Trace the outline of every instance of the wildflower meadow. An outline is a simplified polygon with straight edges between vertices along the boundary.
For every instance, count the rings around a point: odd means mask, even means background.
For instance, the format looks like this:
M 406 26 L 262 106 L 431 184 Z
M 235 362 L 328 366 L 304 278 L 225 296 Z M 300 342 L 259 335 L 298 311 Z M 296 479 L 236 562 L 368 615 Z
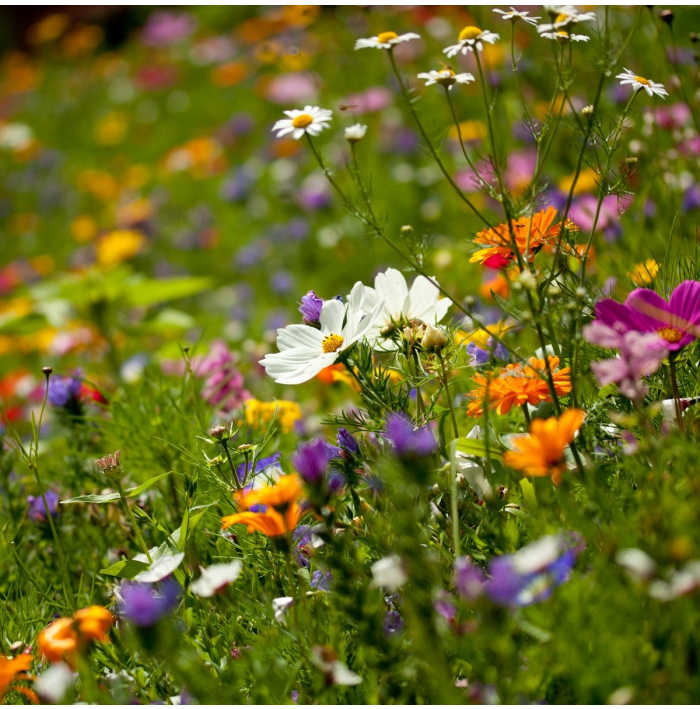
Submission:
M 699 57 L 700 10 L 694 6 L 86 6 L 0 7 L 0 704 L 695 704 L 700 697 L 700 290 L 700 116 Z

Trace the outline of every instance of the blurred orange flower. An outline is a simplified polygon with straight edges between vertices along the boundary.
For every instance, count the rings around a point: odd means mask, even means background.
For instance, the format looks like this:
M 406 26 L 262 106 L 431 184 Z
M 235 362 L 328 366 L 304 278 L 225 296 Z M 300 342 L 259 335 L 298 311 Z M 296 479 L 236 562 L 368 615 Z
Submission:
M 549 475 L 555 485 L 560 485 L 562 473 L 566 468 L 564 452 L 581 426 L 585 417 L 585 411 L 577 409 L 569 409 L 562 414 L 560 418 L 553 417 L 545 420 L 537 419 L 532 421 L 529 435 L 514 439 L 513 444 L 516 450 L 505 453 L 503 459 L 505 464 L 522 471 L 527 476 L 543 477 Z
M 290 533 L 296 526 L 301 516 L 301 512 L 298 502 L 302 492 L 301 481 L 297 475 L 292 474 L 280 477 L 275 484 L 266 486 L 258 490 L 242 491 L 235 493 L 234 498 L 239 506 L 244 511 L 222 518 L 223 530 L 234 524 L 245 524 L 249 533 L 254 531 L 258 531 L 269 537 L 281 536 Z M 264 506 L 264 510 L 255 512 L 249 509 L 258 505 Z
M 25 695 L 34 703 L 38 703 L 38 699 L 32 690 L 18 686 L 11 686 L 16 680 L 29 679 L 34 679 L 26 674 L 30 667 L 33 660 L 33 656 L 26 654 L 22 654 L 10 659 L 0 656 L 0 703 L 2 703 L 7 692 L 11 689 L 19 692 Z
M 92 606 L 76 611 L 72 617 L 59 618 L 39 633 L 37 640 L 37 646 L 44 656 L 51 662 L 67 661 L 70 665 L 77 652 L 91 641 L 107 642 L 107 632 L 115 620 L 113 614 L 102 606 Z

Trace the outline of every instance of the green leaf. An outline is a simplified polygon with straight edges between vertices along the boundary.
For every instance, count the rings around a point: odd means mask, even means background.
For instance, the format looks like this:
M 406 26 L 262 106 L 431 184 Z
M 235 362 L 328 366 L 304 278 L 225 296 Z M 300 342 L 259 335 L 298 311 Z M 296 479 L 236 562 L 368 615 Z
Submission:
M 194 295 L 210 288 L 212 284 L 211 278 L 203 277 L 182 277 L 167 279 L 148 279 L 142 280 L 130 279 L 131 288 L 125 293 L 125 298 L 131 306 L 145 306 Z
M 100 495 L 96 494 L 80 496 L 60 501 L 60 504 L 87 503 L 98 504 L 103 504 L 120 499 L 119 493 L 109 493 Z
M 134 559 L 124 559 L 100 571 L 101 574 L 127 579 L 131 579 L 139 573 L 148 568 L 148 564 Z
M 128 489 L 125 493 L 126 497 L 133 497 L 137 496 L 152 486 L 158 481 L 167 476 L 171 474 L 170 470 L 169 472 L 163 473 L 153 477 L 141 484 L 136 487 Z
M 486 444 L 483 440 L 477 439 L 471 439 L 462 437 L 457 442 L 457 450 L 466 455 L 482 458 L 486 458 L 487 457 L 500 460 L 501 456 L 500 452 L 486 446 Z
M 537 507 L 537 500 L 534 488 L 531 482 L 527 478 L 523 478 L 520 482 L 520 486 L 523 494 L 523 497 L 528 507 L 533 508 L 533 509 Z

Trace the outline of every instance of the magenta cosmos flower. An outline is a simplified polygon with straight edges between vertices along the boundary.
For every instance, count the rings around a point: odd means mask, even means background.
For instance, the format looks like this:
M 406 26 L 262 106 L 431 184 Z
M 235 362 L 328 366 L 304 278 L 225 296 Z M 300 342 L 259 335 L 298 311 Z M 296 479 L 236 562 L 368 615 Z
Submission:
M 700 282 L 688 280 L 681 283 L 675 288 L 668 302 L 652 290 L 641 288 L 631 291 L 623 305 L 611 299 L 605 299 L 597 303 L 595 308 L 596 322 L 615 329 L 619 332 L 655 333 L 661 337 L 670 351 L 678 351 L 696 339 L 700 333 Z

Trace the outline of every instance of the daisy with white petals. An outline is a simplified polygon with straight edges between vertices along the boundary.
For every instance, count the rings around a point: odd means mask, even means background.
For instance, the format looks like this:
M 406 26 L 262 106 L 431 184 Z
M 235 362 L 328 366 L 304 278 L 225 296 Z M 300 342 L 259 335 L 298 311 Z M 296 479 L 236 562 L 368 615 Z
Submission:
M 366 331 L 366 338 L 376 350 L 393 351 L 398 346 L 389 339 L 393 332 L 415 321 L 420 321 L 430 325 L 436 325 L 443 319 L 452 303 L 449 298 L 441 298 L 439 289 L 426 277 L 418 276 L 409 289 L 406 279 L 400 271 L 389 267 L 386 272 L 377 274 L 373 288 L 365 286 L 362 292 L 353 290 L 349 302 L 361 295 L 363 301 L 359 306 L 368 311 L 377 312 L 377 305 L 380 306 L 372 327 Z
M 591 21 L 596 19 L 596 14 L 593 12 L 580 13 L 574 6 L 551 6 L 549 10 L 550 14 L 553 19 L 553 23 L 540 25 L 538 28 L 539 33 L 550 32 L 570 28 L 581 22 Z
M 555 32 L 541 32 L 540 36 L 547 39 L 556 40 L 561 42 L 580 41 L 586 42 L 590 40 L 590 37 L 585 35 L 571 34 L 563 29 Z
M 401 35 L 397 35 L 393 30 L 380 33 L 374 37 L 356 40 L 354 48 L 355 50 L 363 48 L 391 49 L 397 44 L 416 39 L 420 39 L 420 35 L 413 33 L 408 33 Z
M 529 17 L 529 12 L 525 11 L 517 11 L 511 5 L 510 12 L 499 9 L 493 9 L 494 12 L 502 15 L 502 19 L 506 20 L 510 20 L 515 23 L 520 20 L 532 25 L 537 25 L 537 21 L 541 17 Z
M 439 71 L 433 70 L 429 72 L 424 72 L 417 75 L 419 79 L 424 79 L 427 86 L 438 84 L 451 90 L 455 84 L 468 84 L 476 80 L 471 73 L 464 73 L 456 74 L 451 68 L 447 67 Z
M 656 95 L 662 98 L 668 97 L 668 93 L 662 84 L 658 83 L 637 75 L 629 69 L 625 69 L 625 73 L 618 74 L 616 78 L 620 79 L 620 85 L 630 84 L 635 92 L 643 89 L 649 96 Z
M 344 304 L 334 299 L 324 301 L 319 319 L 320 329 L 308 325 L 294 324 L 278 330 L 277 344 L 280 351 L 266 356 L 260 363 L 277 383 L 294 385 L 308 381 L 326 367 L 335 363 L 344 352 L 361 339 L 374 325 L 384 306 L 383 300 L 373 300 L 372 307 L 367 306 L 365 302 L 365 287 L 358 281 L 353 288 L 348 303 Z
M 500 37 L 500 35 L 486 30 L 482 30 L 475 26 L 467 26 L 462 29 L 458 38 L 458 44 L 447 47 L 442 51 L 449 57 L 453 57 L 461 52 L 465 56 L 468 52 L 477 50 L 482 52 L 483 48 L 483 42 L 494 44 Z
M 332 118 L 332 111 L 327 109 L 307 105 L 303 110 L 296 110 L 284 111 L 285 115 L 289 118 L 278 120 L 271 130 L 278 133 L 276 137 L 280 138 L 291 133 L 293 139 L 298 140 L 305 134 L 316 136 L 327 127 Z

